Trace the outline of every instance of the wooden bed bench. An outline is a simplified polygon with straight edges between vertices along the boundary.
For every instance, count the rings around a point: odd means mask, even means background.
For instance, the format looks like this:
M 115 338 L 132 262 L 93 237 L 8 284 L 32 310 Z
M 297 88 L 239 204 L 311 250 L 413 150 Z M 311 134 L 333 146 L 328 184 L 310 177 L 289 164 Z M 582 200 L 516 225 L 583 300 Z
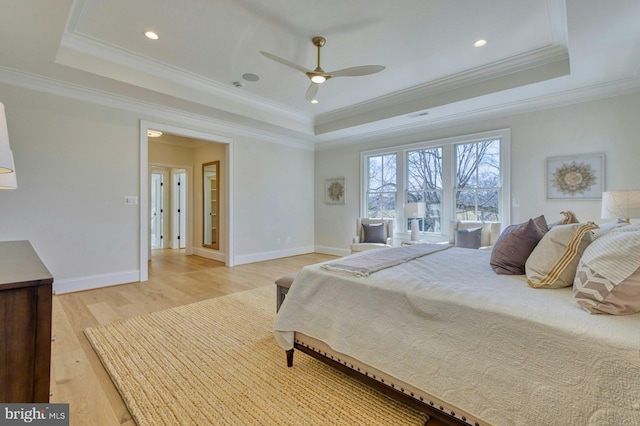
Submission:
M 282 277 L 275 281 L 277 287 L 276 298 L 276 305 L 277 311 L 279 310 L 281 305 L 284 300 L 287 293 L 291 285 L 295 279 L 298 273 L 292 273 Z

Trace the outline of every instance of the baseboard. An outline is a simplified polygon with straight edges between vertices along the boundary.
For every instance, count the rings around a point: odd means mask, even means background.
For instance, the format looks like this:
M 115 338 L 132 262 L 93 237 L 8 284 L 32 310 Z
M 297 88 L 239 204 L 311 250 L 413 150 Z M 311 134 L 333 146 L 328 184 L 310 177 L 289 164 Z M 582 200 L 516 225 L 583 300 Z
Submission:
M 215 250 L 208 249 L 204 248 L 197 248 L 193 247 L 193 254 L 202 257 L 226 263 L 226 257 L 225 253 Z
M 265 252 L 256 253 L 252 254 L 235 256 L 235 265 L 251 263 L 299 255 L 313 253 L 315 248 L 312 246 L 307 246 L 305 247 L 301 247 Z
M 140 281 L 140 270 L 133 270 L 115 273 L 96 275 L 76 278 L 56 280 L 54 277 L 53 290 L 56 294 L 61 294 L 80 291 L 88 290 L 115 285 L 130 283 Z
M 56 294 L 62 294 L 88 290 L 140 281 L 140 270 L 127 271 L 82 277 L 67 279 L 54 279 L 53 289 Z M 342 256 L 350 254 L 349 250 L 320 246 L 307 246 L 294 248 L 236 256 L 235 261 L 236 265 L 244 264 L 312 253 L 314 252 L 333 255 Z M 194 254 L 203 257 L 225 262 L 225 254 L 209 250 L 203 250 L 198 248 L 194 248 Z
M 335 248 L 331 247 L 321 246 L 315 246 L 314 250 L 316 253 L 332 255 L 339 256 L 346 256 L 351 254 L 351 253 L 350 249 Z

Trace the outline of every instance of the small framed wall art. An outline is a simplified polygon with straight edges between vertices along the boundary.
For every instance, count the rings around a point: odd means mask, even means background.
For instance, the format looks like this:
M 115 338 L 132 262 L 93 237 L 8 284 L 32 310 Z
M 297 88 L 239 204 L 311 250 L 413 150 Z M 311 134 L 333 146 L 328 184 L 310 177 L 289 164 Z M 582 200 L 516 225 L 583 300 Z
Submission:
M 560 199 L 591 200 L 601 199 L 604 188 L 604 154 L 594 154 L 590 155 L 584 155 L 546 158 L 546 189 L 547 199 Z
M 338 177 L 336 178 L 330 178 L 325 180 L 325 195 L 326 193 L 325 202 L 327 204 L 345 204 L 345 177 Z

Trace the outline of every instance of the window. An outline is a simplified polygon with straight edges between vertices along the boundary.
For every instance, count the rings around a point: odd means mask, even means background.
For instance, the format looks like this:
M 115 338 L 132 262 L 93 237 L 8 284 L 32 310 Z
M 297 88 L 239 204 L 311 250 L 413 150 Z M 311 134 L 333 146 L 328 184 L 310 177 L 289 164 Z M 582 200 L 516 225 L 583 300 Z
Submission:
M 500 213 L 500 140 L 486 140 L 483 141 L 456 145 L 456 219 L 466 220 L 499 221 Z
M 435 238 L 449 232 L 448 222 L 453 219 L 509 222 L 510 211 L 509 198 L 509 164 L 510 132 L 506 129 L 497 131 L 401 146 L 362 153 L 363 179 L 363 204 L 367 209 L 361 213 L 371 218 L 396 218 L 396 232 L 409 232 L 412 219 L 408 212 L 424 211 L 424 216 L 417 218 L 420 230 L 426 238 L 430 235 Z M 407 209 L 407 217 L 403 207 L 409 203 L 421 203 L 420 210 L 413 209 L 414 204 Z
M 368 169 L 366 198 L 367 202 L 367 217 L 372 218 L 396 218 L 397 171 L 396 162 L 397 157 L 395 153 L 386 155 L 370 156 L 367 159 L 367 171 Z
M 442 148 L 427 149 L 415 150 L 406 152 L 407 164 L 407 189 L 405 203 L 425 203 L 425 218 L 419 218 L 419 230 L 423 232 L 441 232 L 442 178 Z M 407 224 L 406 229 L 410 229 L 412 218 L 405 217 Z

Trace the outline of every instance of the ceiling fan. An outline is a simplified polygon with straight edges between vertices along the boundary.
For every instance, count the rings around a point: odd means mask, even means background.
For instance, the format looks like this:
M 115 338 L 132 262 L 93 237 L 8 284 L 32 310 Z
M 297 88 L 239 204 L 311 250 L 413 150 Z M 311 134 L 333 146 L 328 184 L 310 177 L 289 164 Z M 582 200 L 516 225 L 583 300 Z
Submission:
M 306 100 L 314 100 L 318 90 L 319 85 L 331 78 L 340 77 L 349 77 L 370 75 L 384 70 L 385 66 L 375 65 L 357 66 L 330 72 L 325 72 L 320 66 L 320 50 L 326 43 L 326 39 L 320 36 L 312 37 L 312 44 L 317 47 L 317 66 L 313 71 L 275 55 L 262 51 L 259 53 L 270 59 L 284 65 L 302 72 L 307 75 L 311 82 L 305 96 Z

